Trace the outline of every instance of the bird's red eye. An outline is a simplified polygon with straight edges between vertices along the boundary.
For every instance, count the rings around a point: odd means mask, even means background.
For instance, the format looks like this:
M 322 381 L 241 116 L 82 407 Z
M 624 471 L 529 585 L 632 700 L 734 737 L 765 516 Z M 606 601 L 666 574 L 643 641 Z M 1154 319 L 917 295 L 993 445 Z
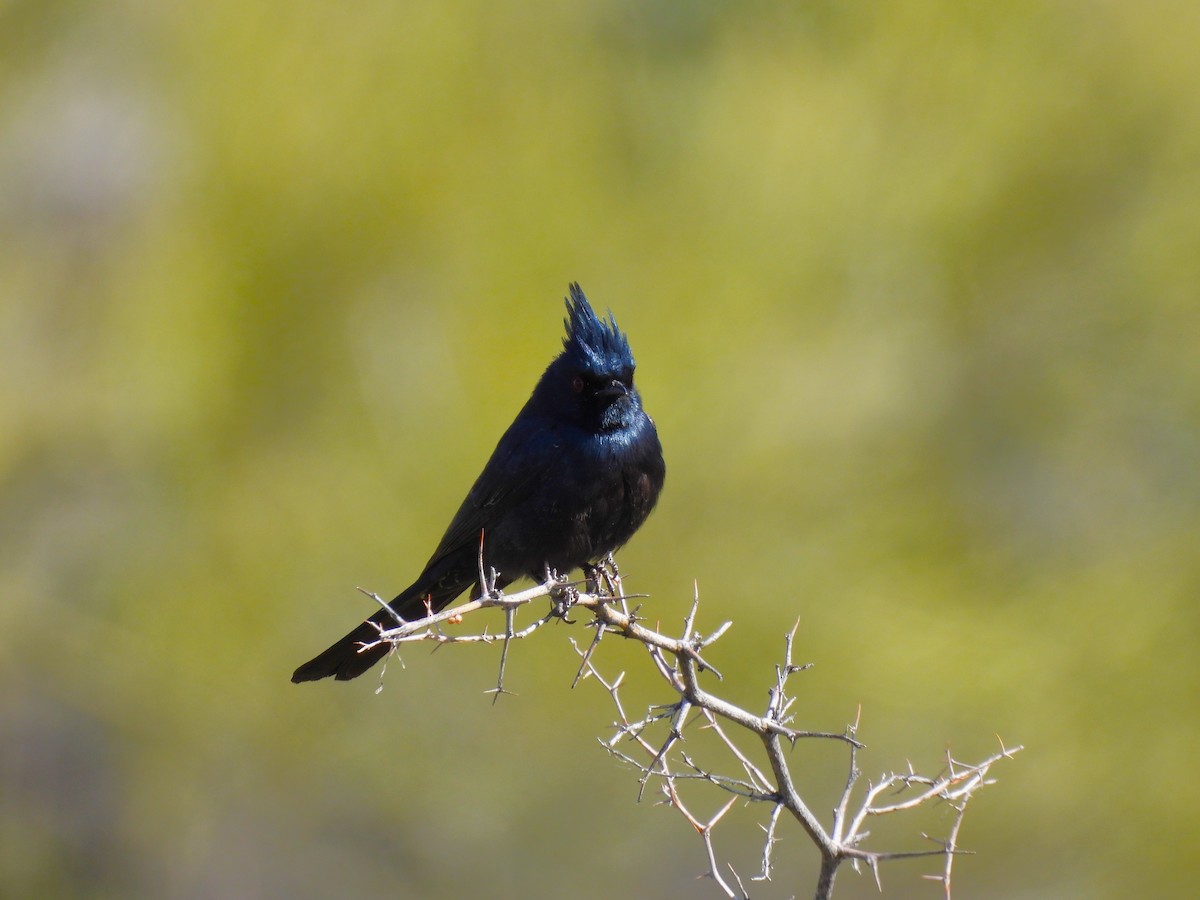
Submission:
M 584 379 L 579 375 L 574 375 L 571 383 L 573 391 L 577 393 L 583 392 L 584 384 Z

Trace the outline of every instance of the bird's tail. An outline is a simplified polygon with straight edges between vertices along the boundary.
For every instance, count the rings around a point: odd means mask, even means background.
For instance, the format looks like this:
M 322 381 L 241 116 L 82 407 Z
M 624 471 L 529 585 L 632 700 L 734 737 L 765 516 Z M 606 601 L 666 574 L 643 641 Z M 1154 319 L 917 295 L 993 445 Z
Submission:
M 393 646 L 387 642 L 376 643 L 381 629 L 393 628 L 398 622 L 387 610 L 381 609 L 323 652 L 296 669 L 291 678 L 293 683 L 319 680 L 331 676 L 338 680 L 348 680 L 358 677 L 386 656 Z M 427 596 L 414 585 L 388 604 L 403 618 L 410 621 L 428 615 Z M 454 594 L 433 605 L 435 611 L 445 605 Z

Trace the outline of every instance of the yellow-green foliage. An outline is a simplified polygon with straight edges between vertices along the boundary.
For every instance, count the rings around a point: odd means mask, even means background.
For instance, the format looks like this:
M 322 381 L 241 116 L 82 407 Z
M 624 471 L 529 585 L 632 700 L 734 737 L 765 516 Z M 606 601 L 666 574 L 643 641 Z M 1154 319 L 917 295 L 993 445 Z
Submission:
M 594 688 L 567 689 L 574 667 L 562 626 L 514 649 L 507 678 L 519 695 L 490 706 L 494 650 L 461 647 L 391 662 L 385 681 L 291 686 L 289 671 L 372 609 L 354 585 L 394 594 L 417 572 L 484 459 L 558 345 L 565 285 L 574 279 L 630 333 L 647 407 L 658 422 L 670 469 L 660 509 L 620 558 L 651 619 L 678 623 L 699 580 L 703 628 L 736 621 L 717 653 L 734 700 L 763 703 L 784 632 L 799 618 L 798 656 L 817 667 L 794 680 L 803 727 L 840 729 L 862 703 L 867 772 L 994 749 L 993 734 L 1028 747 L 967 815 L 955 887 L 968 897 L 1178 896 L 1194 887 L 1200 553 L 1200 8 L 1194 4 L 753 2 L 91 3 L 0 3 L 0 895 L 17 897 L 710 896 L 700 845 L 673 812 L 634 802 L 636 784 L 594 745 L 612 714 Z M 816 858 L 796 831 L 775 852 L 793 867 L 762 896 L 807 894 Z M 754 872 L 758 837 L 748 814 L 722 845 L 744 876 Z M 884 869 L 888 896 L 934 897 L 917 863 Z M 806 788 L 830 791 L 843 776 L 837 752 L 813 755 Z M 845 871 L 839 897 L 874 896 L 873 880 Z M 613 648 L 612 664 L 649 677 L 643 657 Z

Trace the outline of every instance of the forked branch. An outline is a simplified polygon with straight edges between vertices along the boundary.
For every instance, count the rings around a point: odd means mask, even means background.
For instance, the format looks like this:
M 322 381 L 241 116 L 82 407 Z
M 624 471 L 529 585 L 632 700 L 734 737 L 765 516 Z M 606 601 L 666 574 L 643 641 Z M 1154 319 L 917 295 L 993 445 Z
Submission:
M 453 608 L 383 630 L 365 649 L 386 641 L 397 649 L 414 642 L 445 644 L 502 642 L 503 648 L 494 694 L 506 693 L 503 676 L 510 643 L 529 637 L 554 618 L 570 622 L 569 612 L 585 611 L 594 634 L 583 646 L 570 639 L 580 661 L 573 684 L 591 677 L 608 693 L 616 713 L 613 735 L 599 742 L 607 752 L 639 773 L 639 800 L 650 786 L 691 825 L 703 842 L 708 876 L 726 897 L 748 897 L 744 881 L 732 865 L 720 863 L 714 833 L 736 802 L 762 804 L 764 841 L 758 870 L 749 881 L 770 881 L 776 870 L 775 848 L 785 821 L 794 821 L 817 849 L 820 862 L 814 896 L 819 900 L 829 899 L 841 863 L 867 867 L 881 887 L 880 863 L 903 859 L 937 858 L 939 871 L 924 877 L 939 881 L 944 897 L 950 898 L 952 868 L 959 854 L 958 836 L 968 803 L 982 787 L 992 784 L 991 768 L 1023 748 L 1003 746 L 980 762 L 968 763 L 946 754 L 944 768 L 930 776 L 912 769 L 884 774 L 860 788 L 858 719 L 841 731 L 807 730 L 794 725 L 790 679 L 809 668 L 792 660 L 797 626 L 784 636 L 783 661 L 776 665 L 765 708 L 761 713 L 733 704 L 700 683 L 702 678 L 720 682 L 723 677 L 712 661 L 712 647 L 733 624 L 727 621 L 706 634 L 698 630 L 699 598 L 696 593 L 678 638 L 648 627 L 627 602 L 636 598 L 624 593 L 619 572 L 611 558 L 588 574 L 585 590 L 548 570 L 543 584 L 507 595 L 496 589 L 496 572 L 484 569 L 481 552 L 479 597 Z M 594 660 L 605 636 L 618 636 L 643 644 L 654 672 L 674 698 L 637 716 L 630 715 L 621 694 L 625 672 L 608 679 Z M 803 798 L 793 779 L 789 753 L 802 740 L 841 746 L 847 755 L 847 777 L 827 825 Z M 929 850 L 905 851 L 868 848 L 870 819 L 898 815 L 935 804 L 943 804 L 952 811 L 944 838 L 932 838 Z M 444 629 L 490 607 L 504 610 L 504 628 L 501 632 L 451 633 Z M 685 801 L 683 793 L 698 784 L 728 796 L 707 819 L 693 812 L 694 800 Z M 686 733 L 702 730 L 728 768 L 718 769 L 684 748 Z M 518 630 L 515 623 L 517 610 L 541 598 L 550 598 L 549 611 Z M 751 734 L 763 750 L 755 752 L 744 740 Z

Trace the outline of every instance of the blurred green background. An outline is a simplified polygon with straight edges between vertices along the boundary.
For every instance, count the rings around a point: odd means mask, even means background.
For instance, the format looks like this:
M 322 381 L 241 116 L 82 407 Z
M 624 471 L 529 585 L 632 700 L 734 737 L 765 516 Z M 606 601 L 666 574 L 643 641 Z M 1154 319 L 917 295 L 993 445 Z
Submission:
M 1197 878 L 1200 582 L 1200 7 L 1193 3 L 722 2 L 166 3 L 6 0 L 0 6 L 0 889 L 4 897 L 713 896 L 699 840 L 672 810 L 636 801 L 636 781 L 596 746 L 613 713 L 595 685 L 568 690 L 575 666 L 562 625 L 513 650 L 504 700 L 491 706 L 495 648 L 411 649 L 379 678 L 293 687 L 289 672 L 372 610 L 356 584 L 391 595 L 415 575 L 498 437 L 559 345 L 565 285 L 574 279 L 630 333 L 644 396 L 665 443 L 670 476 L 658 511 L 620 558 L 629 589 L 648 592 L 647 613 L 675 630 L 699 581 L 702 629 L 735 620 L 715 654 L 729 698 L 760 707 L 787 629 L 799 618 L 798 657 L 817 666 L 793 681 L 802 725 L 839 730 L 862 704 L 866 772 L 992 752 L 996 737 L 1028 746 L 967 813 L 957 894 L 987 898 L 1181 896 Z M 755 896 L 809 895 L 816 855 L 794 828 L 775 850 L 783 872 Z M 845 764 L 837 748 L 803 748 L 796 768 L 823 813 Z M 747 877 L 758 864 L 757 809 L 717 830 L 718 850 Z M 887 897 L 938 897 L 929 865 L 902 862 L 883 869 Z M 599 664 L 648 684 L 645 660 L 609 644 Z M 877 896 L 871 877 L 844 870 L 838 897 Z

